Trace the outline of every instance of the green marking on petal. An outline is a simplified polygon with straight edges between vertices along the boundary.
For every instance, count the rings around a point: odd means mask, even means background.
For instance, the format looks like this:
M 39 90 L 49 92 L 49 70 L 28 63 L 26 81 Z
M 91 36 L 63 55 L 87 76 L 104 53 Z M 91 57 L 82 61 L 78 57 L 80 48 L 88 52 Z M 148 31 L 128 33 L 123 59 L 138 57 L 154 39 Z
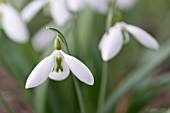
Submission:
M 124 42 L 126 42 L 127 39 L 125 33 L 126 32 L 124 28 L 120 31 L 122 32 Z
M 56 66 L 56 71 L 59 72 L 59 69 L 62 73 L 63 71 L 62 62 L 62 58 L 60 57 L 61 58 L 56 58 L 57 68 Z

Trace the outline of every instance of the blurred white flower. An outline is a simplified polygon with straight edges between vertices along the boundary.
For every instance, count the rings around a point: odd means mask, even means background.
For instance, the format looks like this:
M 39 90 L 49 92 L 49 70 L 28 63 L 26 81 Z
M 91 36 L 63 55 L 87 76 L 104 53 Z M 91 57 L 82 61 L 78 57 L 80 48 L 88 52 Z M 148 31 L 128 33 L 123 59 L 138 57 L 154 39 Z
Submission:
M 86 0 L 87 3 L 95 10 L 101 13 L 106 13 L 108 9 L 109 1 L 110 0 Z
M 89 85 L 93 85 L 94 83 L 94 79 L 92 74 L 88 68 L 80 61 L 74 57 L 66 54 L 61 50 L 55 50 L 52 54 L 41 61 L 34 69 L 29 76 L 26 82 L 26 84 L 25 88 L 32 88 L 37 86 L 43 83 L 48 77 L 54 80 L 63 80 L 67 78 L 71 70 L 74 75 L 81 81 Z
M 67 1 L 63 0 L 51 0 L 51 8 L 50 6 L 51 10 L 51 14 L 55 23 L 60 26 L 64 25 L 70 18 L 71 15 L 67 7 L 66 8 L 66 3 L 65 2 Z
M 80 11 L 85 7 L 86 3 L 86 1 L 84 0 L 66 0 L 66 3 L 68 7 L 68 9 L 74 12 L 76 12 Z
M 44 27 L 40 28 L 32 38 L 32 44 L 34 48 L 37 52 L 40 52 L 42 50 L 46 47 L 47 47 L 48 44 L 54 39 L 55 35 L 55 34 L 50 33 L 47 29 L 46 31 L 46 26 L 43 26 Z M 48 25 L 47 26 L 53 26 L 50 24 Z
M 46 5 L 47 1 L 48 0 L 33 0 L 22 10 L 21 15 L 21 16 L 25 22 L 30 22 L 37 13 Z
M 64 23 L 68 21 L 70 17 L 70 13 L 66 6 L 65 1 L 63 0 L 34 0 L 32 1 L 22 10 L 21 15 L 23 19 L 27 22 L 31 21 L 40 10 L 47 5 L 50 4 L 50 9 L 51 15 L 56 24 L 60 26 L 64 25 Z
M 137 1 L 138 0 L 116 0 L 116 6 L 121 10 L 127 10 L 133 7 Z
M 7 36 L 12 40 L 16 42 L 23 43 L 27 41 L 28 41 L 29 38 L 28 33 L 26 26 L 22 20 L 19 14 L 11 5 L 0 3 L 0 12 L 2 13 L 2 17 L 1 21 L 2 27 L 4 30 Z
M 132 34 L 136 40 L 140 42 L 142 45 L 155 50 L 159 49 L 159 45 L 157 41 L 150 35 L 142 29 L 136 26 L 127 24 L 123 22 L 119 22 L 114 25 L 114 26 L 110 28 L 108 32 L 103 35 L 102 39 L 99 44 L 99 48 L 101 52 L 103 60 L 106 61 L 107 61 L 114 57 L 118 54 L 122 47 L 125 42 L 126 44 L 129 40 L 129 36 L 128 33 Z

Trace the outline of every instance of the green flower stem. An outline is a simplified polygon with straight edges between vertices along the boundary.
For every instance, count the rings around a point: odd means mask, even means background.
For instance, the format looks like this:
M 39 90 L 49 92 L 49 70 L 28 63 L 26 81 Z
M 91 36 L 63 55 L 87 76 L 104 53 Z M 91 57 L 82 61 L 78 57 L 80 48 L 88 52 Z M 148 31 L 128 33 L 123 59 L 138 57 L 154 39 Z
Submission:
M 104 105 L 106 90 L 107 82 L 107 78 L 108 70 L 107 72 L 108 68 L 108 62 L 103 62 L 102 73 L 101 83 L 99 96 L 98 105 L 97 113 L 103 113 L 104 109 Z
M 79 104 L 81 113 L 86 113 L 86 110 L 85 107 L 86 109 L 85 105 L 82 95 L 82 93 L 79 85 L 77 80 L 75 76 L 73 76 L 73 80 L 75 87 L 76 93 L 78 97 Z M 70 54 L 67 42 L 66 44 L 66 48 L 69 55 Z
M 117 16 L 117 11 L 115 7 L 115 4 L 116 0 L 112 0 L 111 6 L 108 13 L 106 23 L 106 31 L 108 31 L 112 24 L 113 18 L 115 16 Z
M 77 94 L 80 107 L 80 109 L 81 113 L 86 113 L 85 105 L 82 95 L 82 93 L 79 86 L 77 79 L 76 80 L 75 76 L 73 76 L 73 79 L 76 91 Z
M 106 92 L 107 83 L 108 69 L 108 62 L 103 62 L 102 72 L 101 81 L 99 96 L 98 102 L 97 113 L 104 113 L 104 104 Z M 116 8 L 115 9 L 115 4 L 116 0 L 113 0 L 108 14 L 107 16 L 106 27 L 106 31 L 108 31 L 112 24 L 113 18 L 113 16 L 117 16 L 117 14 L 115 14 Z

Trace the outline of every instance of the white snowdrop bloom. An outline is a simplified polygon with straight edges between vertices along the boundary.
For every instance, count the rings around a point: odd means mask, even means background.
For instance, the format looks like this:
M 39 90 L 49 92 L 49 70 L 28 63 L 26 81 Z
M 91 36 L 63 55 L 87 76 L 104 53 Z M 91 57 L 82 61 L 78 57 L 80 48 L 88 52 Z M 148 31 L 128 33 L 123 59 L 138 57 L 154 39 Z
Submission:
M 41 9 L 47 4 L 47 0 L 33 0 L 22 10 L 21 15 L 21 16 L 25 22 L 30 22 Z
M 22 18 L 27 22 L 30 22 L 41 9 L 49 4 L 50 4 L 50 9 L 49 9 L 51 13 L 51 15 L 56 24 L 60 26 L 64 25 L 70 18 L 71 17 L 70 10 L 74 12 L 80 11 L 84 6 L 84 0 L 83 1 L 81 0 L 35 0 L 31 1 L 25 8 L 24 7 L 21 13 Z
M 48 77 L 54 80 L 59 80 L 57 81 L 63 80 L 67 78 L 71 70 L 74 75 L 81 81 L 89 85 L 93 85 L 94 83 L 94 79 L 92 74 L 90 70 L 80 61 L 74 57 L 66 54 L 61 50 L 55 50 L 51 55 L 43 59 L 33 70 L 29 76 L 26 82 L 25 88 L 32 88 L 37 86 L 43 83 Z
M 87 3 L 95 10 L 99 12 L 104 14 L 105 13 L 107 12 L 108 8 L 109 0 L 86 0 Z
M 129 40 L 128 32 L 129 33 L 134 36 L 134 38 L 142 44 L 142 45 L 147 47 L 151 49 L 155 49 L 155 50 L 159 49 L 159 45 L 157 41 L 149 34 L 142 29 L 136 26 L 127 24 L 123 22 L 118 22 L 105 33 L 102 38 L 99 44 L 99 48 L 101 52 L 102 56 L 102 59 L 105 61 L 107 61 L 111 59 L 117 55 L 121 49 L 124 43 L 127 43 Z
M 136 4 L 137 0 L 117 0 L 116 2 L 116 6 L 121 10 L 127 10 L 131 8 Z
M 16 42 L 23 43 L 27 41 L 28 41 L 29 37 L 28 39 L 29 35 L 28 37 L 28 31 L 26 26 L 22 20 L 19 14 L 11 5 L 0 3 L 0 13 L 2 14 L 1 17 L 2 15 L 1 20 L 2 28 L 3 28 L 7 36 L 12 40 Z
M 50 6 L 51 10 L 51 14 L 53 19 L 57 25 L 61 26 L 65 24 L 70 18 L 71 15 L 67 7 L 66 6 L 65 0 L 51 0 L 50 4 L 51 2 L 51 8 Z

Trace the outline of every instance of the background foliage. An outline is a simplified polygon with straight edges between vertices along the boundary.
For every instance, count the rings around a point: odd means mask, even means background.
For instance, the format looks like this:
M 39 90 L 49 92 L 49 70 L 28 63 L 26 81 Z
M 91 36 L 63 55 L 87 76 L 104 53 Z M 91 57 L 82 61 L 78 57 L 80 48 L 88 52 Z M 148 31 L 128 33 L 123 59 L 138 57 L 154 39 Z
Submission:
M 156 37 L 159 42 L 161 47 L 159 51 L 155 51 L 149 50 L 140 45 L 137 41 L 132 38 L 129 44 L 125 45 L 119 55 L 109 62 L 109 69 L 105 107 L 105 113 L 136 113 L 140 112 L 147 113 L 149 112 L 154 113 L 169 113 L 167 106 L 160 106 L 156 107 L 152 105 L 155 99 L 166 92 L 170 90 L 170 74 L 169 70 L 170 44 L 170 31 L 169 33 L 170 25 L 170 0 L 140 0 L 132 9 L 122 12 L 122 15 L 125 22 L 140 26 Z M 0 29 L 0 65 L 9 72 L 11 78 L 13 78 L 21 91 L 27 98 L 25 102 L 30 106 L 31 106 L 32 112 L 39 113 L 79 113 L 79 106 L 73 83 L 71 76 L 65 80 L 60 82 L 49 80 L 42 85 L 36 88 L 27 90 L 24 88 L 26 80 L 31 71 L 38 62 L 53 51 L 53 43 L 51 42 L 48 47 L 38 54 L 32 47 L 31 40 L 25 44 L 20 44 L 10 41 L 2 29 Z M 98 44 L 105 30 L 106 15 L 102 15 L 95 12 L 91 8 L 87 7 L 83 11 L 74 15 L 76 16 L 60 29 L 65 36 L 71 50 L 71 54 L 83 61 L 91 70 L 95 79 L 95 83 L 93 87 L 88 86 L 82 83 L 80 83 L 84 99 L 87 107 L 88 113 L 95 113 L 96 111 L 101 78 L 102 60 L 98 48 Z M 30 33 L 30 39 L 36 31 L 41 27 L 47 24 L 51 21 L 50 17 L 43 15 L 42 10 L 28 25 Z M 0 91 L 0 103 L 11 113 L 17 113 L 7 100 L 3 98 L 4 93 Z M 11 1 L 11 3 L 20 11 L 29 1 L 24 1 L 22 6 L 17 8 L 17 2 Z M 48 36 L 47 38 L 41 40 L 48 40 Z M 1 84 L 5 86 L 5 84 Z

